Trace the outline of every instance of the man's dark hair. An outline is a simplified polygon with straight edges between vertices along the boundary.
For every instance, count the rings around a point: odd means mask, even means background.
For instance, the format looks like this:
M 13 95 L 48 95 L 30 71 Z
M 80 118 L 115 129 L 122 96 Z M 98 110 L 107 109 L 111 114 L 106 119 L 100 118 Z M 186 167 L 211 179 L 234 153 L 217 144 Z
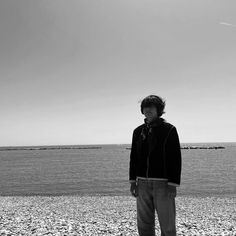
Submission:
M 146 97 L 142 100 L 141 105 L 141 112 L 143 115 L 143 111 L 144 107 L 156 106 L 154 107 L 156 107 L 158 116 L 160 117 L 165 113 L 164 111 L 165 105 L 165 101 L 161 97 L 154 95 L 150 95 Z

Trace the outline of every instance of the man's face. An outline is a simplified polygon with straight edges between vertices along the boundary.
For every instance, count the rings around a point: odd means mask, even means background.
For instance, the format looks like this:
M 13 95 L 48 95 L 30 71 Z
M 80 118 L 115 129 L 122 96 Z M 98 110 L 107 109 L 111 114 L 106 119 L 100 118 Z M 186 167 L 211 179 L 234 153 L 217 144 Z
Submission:
M 157 111 L 155 106 L 151 106 L 149 107 L 144 107 L 143 109 L 143 113 L 147 119 L 148 121 L 149 122 L 157 118 L 158 116 Z

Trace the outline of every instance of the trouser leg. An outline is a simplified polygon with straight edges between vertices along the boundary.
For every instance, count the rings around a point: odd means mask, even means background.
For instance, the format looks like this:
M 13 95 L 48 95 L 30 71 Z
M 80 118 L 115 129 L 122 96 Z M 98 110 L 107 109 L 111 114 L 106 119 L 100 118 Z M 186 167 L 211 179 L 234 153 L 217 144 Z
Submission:
M 136 198 L 137 208 L 137 220 L 138 232 L 140 236 L 155 236 L 155 210 L 153 201 L 152 190 L 151 186 L 149 186 L 147 182 L 142 181 L 138 181 L 138 197 Z
M 161 236 L 176 236 L 176 212 L 175 197 L 168 197 L 168 195 L 167 182 L 164 182 L 160 183 L 156 183 L 154 186 L 154 205 L 157 212 L 159 222 L 161 230 Z

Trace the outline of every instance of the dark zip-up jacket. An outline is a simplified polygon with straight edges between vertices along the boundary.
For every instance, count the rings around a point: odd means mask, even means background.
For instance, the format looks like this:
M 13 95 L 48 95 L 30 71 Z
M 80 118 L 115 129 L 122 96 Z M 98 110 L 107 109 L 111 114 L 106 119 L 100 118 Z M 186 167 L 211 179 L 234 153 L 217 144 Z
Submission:
M 155 124 L 156 125 L 150 127 L 147 123 L 145 119 L 143 124 L 134 129 L 133 133 L 131 150 L 130 154 L 129 177 L 129 182 L 135 182 L 139 178 L 144 178 L 160 180 L 167 180 L 169 185 L 180 186 L 181 176 L 181 152 L 179 139 L 176 127 L 163 119 L 159 118 Z M 145 131 L 147 131 L 145 136 Z

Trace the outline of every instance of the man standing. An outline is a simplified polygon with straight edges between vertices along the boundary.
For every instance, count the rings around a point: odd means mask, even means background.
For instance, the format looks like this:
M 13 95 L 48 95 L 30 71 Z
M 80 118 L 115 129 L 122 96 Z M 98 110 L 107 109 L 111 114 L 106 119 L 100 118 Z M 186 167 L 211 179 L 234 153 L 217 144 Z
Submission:
M 176 236 L 176 208 L 175 203 L 176 191 L 176 187 L 180 186 L 181 174 L 181 155 L 180 144 L 177 130 L 175 126 L 167 122 L 161 117 L 164 113 L 165 103 L 161 97 L 154 95 L 150 95 L 142 100 L 141 105 L 141 112 L 146 117 L 143 124 L 134 129 L 133 133 L 129 167 L 129 182 L 131 183 L 130 190 L 132 195 L 136 197 L 137 215 L 137 221 L 138 231 L 140 236 L 155 236 L 155 211 L 156 209 L 161 231 L 161 236 Z

